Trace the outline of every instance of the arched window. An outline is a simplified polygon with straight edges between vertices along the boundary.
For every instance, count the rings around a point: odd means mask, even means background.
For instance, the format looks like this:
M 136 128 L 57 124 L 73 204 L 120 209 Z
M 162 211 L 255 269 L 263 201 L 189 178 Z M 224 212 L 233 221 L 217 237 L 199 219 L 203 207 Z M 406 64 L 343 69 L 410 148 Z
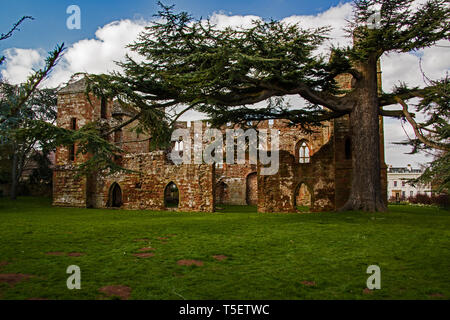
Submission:
M 164 197 L 165 207 L 168 208 L 177 208 L 179 204 L 179 192 L 178 188 L 175 183 L 171 182 L 166 186 L 164 193 Z
M 310 150 L 305 140 L 300 144 L 299 148 L 298 153 L 299 151 L 299 163 L 310 163 Z

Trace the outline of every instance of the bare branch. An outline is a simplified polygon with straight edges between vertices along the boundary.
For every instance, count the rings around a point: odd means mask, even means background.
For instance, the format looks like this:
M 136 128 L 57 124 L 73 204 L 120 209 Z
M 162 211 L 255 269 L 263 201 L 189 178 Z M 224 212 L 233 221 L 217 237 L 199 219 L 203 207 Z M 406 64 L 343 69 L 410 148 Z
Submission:
M 403 113 L 406 119 L 410 124 L 411 125 L 418 140 L 428 146 L 432 148 L 433 148 L 444 151 L 450 151 L 449 147 L 440 143 L 438 143 L 424 137 L 420 130 L 422 129 L 420 127 L 414 119 L 412 115 L 409 113 L 407 104 L 400 98 L 396 96 L 395 100 L 396 98 L 397 103 L 401 104 L 403 108 Z
M 0 34 L 0 41 L 3 40 L 5 40 L 9 38 L 13 35 L 14 31 L 19 30 L 18 27 L 27 19 L 34 20 L 34 18 L 30 16 L 23 16 L 19 21 L 14 24 L 10 31 L 5 34 Z
M 41 83 L 49 74 L 53 68 L 58 62 L 61 55 L 64 50 L 64 44 L 57 46 L 47 59 L 46 65 L 43 69 L 39 70 L 29 77 L 28 81 L 24 86 L 24 92 L 19 98 L 17 103 L 10 110 L 8 115 L 0 120 L 0 124 L 4 123 L 8 118 L 15 115 L 20 111 L 23 106 L 29 99 L 36 90 Z

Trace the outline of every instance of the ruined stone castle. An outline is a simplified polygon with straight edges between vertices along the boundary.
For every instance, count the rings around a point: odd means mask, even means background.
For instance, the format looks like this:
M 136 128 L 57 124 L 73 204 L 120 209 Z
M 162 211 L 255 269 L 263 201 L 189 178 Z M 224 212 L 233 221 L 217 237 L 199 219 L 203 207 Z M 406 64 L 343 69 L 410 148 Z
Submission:
M 77 145 L 57 148 L 53 184 L 53 205 L 59 206 L 105 208 L 118 207 L 125 209 L 194 211 L 213 212 L 222 205 L 256 205 L 259 212 L 296 212 L 299 207 L 308 207 L 310 211 L 333 211 L 342 206 L 349 197 L 352 172 L 351 140 L 350 135 L 351 124 L 348 116 L 326 122 L 312 134 L 305 134 L 296 126 L 290 126 L 287 120 L 263 121 L 254 125 L 259 129 L 274 129 L 279 131 L 280 166 L 275 175 L 260 175 L 260 164 L 194 164 L 174 164 L 167 155 L 167 150 L 150 151 L 149 136 L 137 134 L 129 129 L 136 125 L 132 123 L 111 135 L 110 140 L 122 148 L 126 152 L 120 160 L 123 167 L 134 171 L 109 174 L 102 172 L 86 177 L 76 177 L 75 167 L 87 159 L 88 155 L 77 155 Z M 59 92 L 57 126 L 75 130 L 95 120 L 111 127 L 126 120 L 133 116 L 112 102 L 92 98 L 91 103 L 86 99 L 84 81 L 71 83 Z M 380 117 L 382 193 L 386 196 L 386 167 L 384 159 L 383 124 Z M 351 75 L 343 74 L 337 78 L 343 88 L 352 88 Z M 190 129 L 194 127 L 191 122 L 178 122 L 177 127 Z M 202 121 L 202 129 L 208 129 L 208 122 Z M 179 143 L 174 143 L 173 148 L 180 148 Z

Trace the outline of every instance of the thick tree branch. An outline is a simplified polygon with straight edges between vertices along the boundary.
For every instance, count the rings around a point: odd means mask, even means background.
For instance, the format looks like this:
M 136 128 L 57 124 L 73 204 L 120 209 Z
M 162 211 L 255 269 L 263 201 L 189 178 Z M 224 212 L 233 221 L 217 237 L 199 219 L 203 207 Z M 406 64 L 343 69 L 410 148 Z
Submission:
M 113 128 L 109 131 L 105 133 L 105 136 L 107 136 L 115 132 L 120 130 L 126 126 L 136 121 L 142 116 L 142 112 L 139 113 L 132 117 L 128 120 Z
M 293 89 L 287 89 L 274 85 L 273 85 L 269 88 L 263 88 L 259 87 L 255 88 L 255 92 L 251 92 L 242 94 L 237 93 L 233 93 L 221 95 L 216 95 L 209 98 L 209 103 L 218 104 L 225 106 L 236 106 L 254 104 L 268 99 L 275 96 L 281 96 L 297 94 L 307 100 L 311 103 L 323 106 L 335 112 L 350 112 L 354 106 L 344 97 L 340 97 L 324 92 L 320 92 L 312 89 L 305 85 L 300 85 Z
M 400 93 L 384 94 L 379 98 L 379 103 L 380 107 L 385 106 L 396 104 L 398 103 L 396 98 L 400 98 L 402 100 L 408 100 L 414 98 L 422 98 L 426 92 L 430 90 L 429 86 L 428 88 L 410 90 L 405 92 Z
M 334 95 L 330 94 L 326 92 L 319 92 L 314 90 L 310 88 L 305 85 L 303 85 L 297 88 L 297 93 L 310 102 L 314 104 L 317 104 L 328 108 L 335 112 L 349 112 L 353 109 L 353 105 L 350 102 L 346 97 L 338 97 Z
M 386 110 L 380 109 L 379 112 L 380 115 L 383 116 L 398 118 L 402 118 L 404 115 L 402 110 Z

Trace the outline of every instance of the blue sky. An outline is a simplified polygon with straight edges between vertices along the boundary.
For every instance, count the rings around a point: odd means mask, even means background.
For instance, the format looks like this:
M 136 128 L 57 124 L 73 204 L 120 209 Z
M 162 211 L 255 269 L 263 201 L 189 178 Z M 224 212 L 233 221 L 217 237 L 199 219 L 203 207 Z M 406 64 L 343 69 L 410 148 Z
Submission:
M 27 21 L 13 37 L 0 43 L 0 50 L 10 47 L 52 49 L 56 44 L 64 42 L 68 45 L 82 39 L 94 37 L 95 31 L 100 27 L 110 22 L 123 19 L 150 19 L 157 10 L 156 0 L 90 0 L 75 1 L 71 0 L 16 0 L 5 3 L 0 12 L 0 32 L 4 33 L 8 31 L 12 24 L 23 15 L 29 15 L 34 17 L 35 21 Z M 256 0 L 229 0 L 225 1 L 209 0 L 166 0 L 164 4 L 175 4 L 179 10 L 188 11 L 196 17 L 206 17 L 216 12 L 223 12 L 229 15 L 256 15 L 266 18 L 280 19 L 292 15 L 316 14 L 345 1 L 331 0 Z M 82 20 L 82 30 L 70 30 L 66 28 L 66 20 L 69 16 L 66 12 L 67 7 L 73 4 L 77 5 L 81 8 Z

